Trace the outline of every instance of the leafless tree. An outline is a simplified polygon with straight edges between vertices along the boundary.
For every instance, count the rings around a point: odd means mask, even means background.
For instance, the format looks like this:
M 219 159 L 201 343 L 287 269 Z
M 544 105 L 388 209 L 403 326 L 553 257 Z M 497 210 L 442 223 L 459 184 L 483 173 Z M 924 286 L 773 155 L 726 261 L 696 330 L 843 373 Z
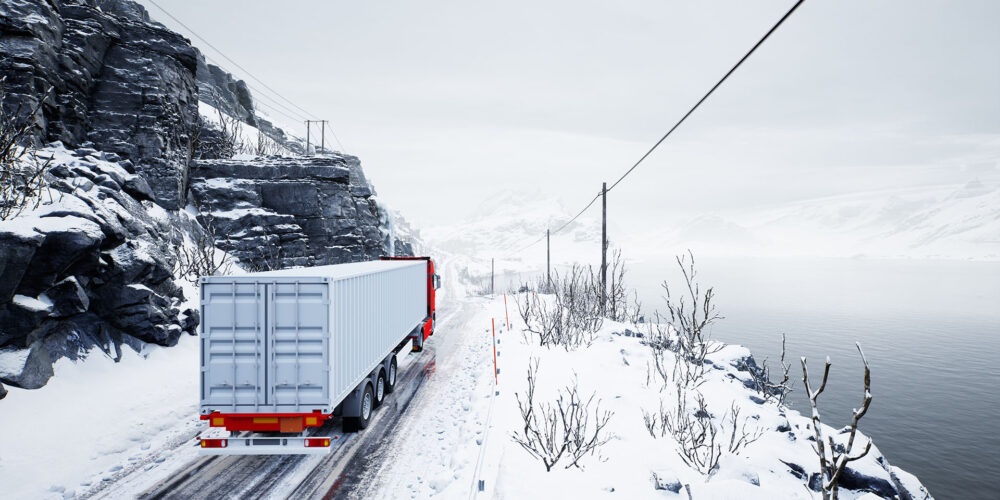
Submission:
M 851 455 L 855 440 L 859 421 L 868 412 L 872 399 L 870 388 L 870 368 L 860 344 L 855 343 L 864 364 L 864 394 L 861 408 L 853 410 L 848 439 L 845 445 L 841 446 L 835 443 L 833 436 L 828 436 L 828 441 L 824 442 L 823 430 L 817 402 L 819 396 L 824 390 L 828 379 L 831 363 L 828 356 L 826 361 L 821 384 L 815 391 L 811 390 L 805 357 L 801 358 L 804 386 L 810 402 L 812 417 L 812 426 L 814 430 L 816 441 L 813 448 L 819 459 L 820 467 L 822 495 L 824 500 L 837 500 L 839 491 L 838 482 L 847 464 L 862 458 L 867 455 L 871 447 L 871 439 L 867 440 L 865 447 L 858 455 Z M 829 445 L 829 453 L 826 452 Z
M 232 260 L 228 254 L 217 247 L 218 237 L 210 206 L 203 206 L 198 209 L 203 215 L 201 228 L 195 228 L 192 235 L 192 244 L 188 245 L 181 236 L 176 239 L 180 242 L 176 245 L 177 255 L 174 268 L 174 276 L 182 277 L 192 283 L 197 283 L 198 279 L 203 276 L 225 275 L 231 272 L 233 264 Z
M 667 281 L 662 284 L 664 291 L 671 324 L 677 333 L 676 341 L 673 346 L 678 355 L 678 361 L 674 366 L 676 380 L 687 387 L 696 387 L 703 382 L 707 356 L 721 349 L 723 345 L 710 341 L 706 329 L 716 321 L 723 318 L 717 311 L 713 302 L 714 290 L 711 286 L 703 292 L 699 283 L 693 254 L 689 251 L 687 256 L 678 256 L 676 260 L 684 278 L 682 293 L 678 295 L 673 294 Z
M 51 159 L 44 161 L 39 159 L 33 146 L 29 144 L 34 121 L 51 88 L 42 95 L 36 104 L 24 117 L 20 103 L 11 111 L 6 92 L 6 76 L 0 80 L 0 220 L 5 220 L 15 217 L 32 204 L 37 207 L 47 187 L 45 173 L 51 163 Z
M 560 390 L 555 402 L 536 402 L 535 393 L 539 361 L 533 357 L 529 362 L 527 379 L 528 389 L 526 395 L 516 394 L 519 410 L 524 424 L 522 430 L 512 434 L 512 439 L 532 456 L 542 462 L 548 472 L 564 458 L 567 462 L 566 468 L 575 467 L 582 468 L 581 459 L 594 453 L 612 438 L 605 430 L 614 412 L 600 410 L 600 400 L 595 400 L 596 392 L 585 399 L 579 395 L 577 381 Z
M 770 369 L 768 365 L 768 361 L 766 357 L 759 367 L 745 365 L 745 367 L 750 374 L 754 384 L 754 388 L 765 402 L 775 400 L 779 406 L 783 404 L 788 394 L 792 392 L 792 388 L 789 384 L 789 376 L 791 364 L 785 364 L 786 350 L 786 336 L 782 333 L 782 349 L 779 364 L 782 371 L 780 381 L 772 381 Z

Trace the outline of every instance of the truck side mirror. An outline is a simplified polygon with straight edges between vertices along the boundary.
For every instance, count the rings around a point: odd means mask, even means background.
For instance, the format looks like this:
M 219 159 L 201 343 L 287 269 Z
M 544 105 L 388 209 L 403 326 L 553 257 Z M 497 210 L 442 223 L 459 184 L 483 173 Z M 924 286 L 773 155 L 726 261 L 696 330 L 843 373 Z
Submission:
M 440 275 L 436 274 L 434 276 L 434 286 L 435 290 L 440 288 L 441 278 L 440 280 Z

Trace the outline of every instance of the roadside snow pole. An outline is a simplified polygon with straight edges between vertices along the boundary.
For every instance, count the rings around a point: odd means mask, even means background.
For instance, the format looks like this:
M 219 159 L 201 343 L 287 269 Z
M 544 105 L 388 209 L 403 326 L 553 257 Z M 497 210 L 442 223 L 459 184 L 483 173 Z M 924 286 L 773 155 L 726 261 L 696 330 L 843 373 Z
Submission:
M 496 346 L 496 338 L 495 319 L 491 317 L 491 321 L 493 333 L 493 354 L 495 373 L 495 385 L 498 386 L 498 380 L 499 368 L 497 367 Z M 497 395 L 499 393 L 498 388 L 496 391 Z
M 506 293 L 504 293 L 505 316 L 505 328 L 509 330 L 510 328 L 509 319 L 509 315 L 507 307 L 507 300 Z

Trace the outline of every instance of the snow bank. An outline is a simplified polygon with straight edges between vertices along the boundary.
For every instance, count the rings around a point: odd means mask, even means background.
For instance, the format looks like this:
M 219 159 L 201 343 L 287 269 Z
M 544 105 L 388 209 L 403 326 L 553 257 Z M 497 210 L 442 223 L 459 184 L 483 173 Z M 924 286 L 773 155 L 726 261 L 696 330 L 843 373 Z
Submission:
M 813 498 L 819 494 L 807 488 L 810 476 L 819 471 L 818 460 L 811 446 L 813 432 L 809 418 L 771 402 L 761 404 L 749 380 L 749 373 L 738 368 L 750 353 L 741 346 L 728 346 L 710 356 L 703 385 L 698 388 L 717 424 L 733 405 L 740 409 L 740 424 L 761 437 L 737 454 L 727 453 L 728 433 L 718 469 L 705 476 L 685 464 L 671 435 L 652 437 L 644 425 L 643 410 L 654 412 L 663 404 L 668 410 L 676 401 L 676 385 L 657 380 L 650 350 L 642 337 L 621 335 L 637 327 L 607 321 L 591 347 L 571 351 L 539 347 L 522 334 L 520 318 L 512 318 L 512 330 L 498 335 L 499 394 L 489 436 L 488 464 L 480 478 L 486 480 L 485 498 L 650 498 L 687 498 L 687 490 L 697 499 Z M 614 412 L 608 427 L 612 439 L 594 454 L 581 461 L 582 468 L 569 467 L 564 460 L 549 472 L 510 438 L 524 427 L 515 394 L 526 395 L 528 362 L 531 358 L 539 359 L 537 401 L 553 401 L 558 390 L 576 380 L 584 400 L 593 392 L 603 408 Z M 841 498 L 849 500 L 877 493 L 876 498 L 888 497 L 899 489 L 906 489 L 917 498 L 930 498 L 916 478 L 892 466 L 874 445 L 868 456 L 850 465 L 852 479 L 842 480 L 842 485 L 853 484 L 856 490 L 841 490 Z M 834 436 L 838 443 L 846 442 L 846 435 L 826 425 L 823 435 Z M 502 298 L 490 306 L 496 318 L 504 319 Z M 867 437 L 859 433 L 854 452 L 864 448 Z M 668 351 L 668 372 L 676 362 Z

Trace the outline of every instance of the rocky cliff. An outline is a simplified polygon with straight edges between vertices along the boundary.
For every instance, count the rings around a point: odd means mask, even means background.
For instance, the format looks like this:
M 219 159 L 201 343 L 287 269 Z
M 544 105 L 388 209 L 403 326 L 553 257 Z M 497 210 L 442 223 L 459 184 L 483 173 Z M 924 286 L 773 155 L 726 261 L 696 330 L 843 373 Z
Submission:
M 42 110 L 37 116 L 36 136 L 40 142 L 60 141 L 70 148 L 85 146 L 118 155 L 133 162 L 135 169 L 147 179 L 159 204 L 170 210 L 183 206 L 186 167 L 193 136 L 199 126 L 196 76 L 198 53 L 184 37 L 150 21 L 144 8 L 128 0 L 4 0 L 0 5 L 0 72 L 6 79 L 7 92 L 12 98 L 8 105 L 23 104 L 22 111 L 44 98 Z
M 141 351 L 144 343 L 172 346 L 183 332 L 194 333 L 199 319 L 177 276 L 179 248 L 208 233 L 244 267 L 255 269 L 328 264 L 371 259 L 390 253 L 409 255 L 410 245 L 395 236 L 391 216 L 378 205 L 357 157 L 335 154 L 316 157 L 239 155 L 236 159 L 213 159 L 199 153 L 198 140 L 220 132 L 199 114 L 199 98 L 283 144 L 283 151 L 302 150 L 257 113 L 250 88 L 219 68 L 208 64 L 187 39 L 152 21 L 144 9 L 130 0 L 1 0 L 0 5 L 0 76 L 7 94 L 0 104 L 5 115 L 33 120 L 31 140 L 43 165 L 49 161 L 44 195 L 19 216 L 0 221 L 0 382 L 25 388 L 40 388 L 53 374 L 52 363 L 61 358 L 80 359 L 96 348 L 117 360 L 124 345 Z M 42 102 L 35 117 L 26 112 Z
M 313 157 L 272 157 L 264 159 L 228 160 L 201 160 L 193 163 L 191 174 L 192 199 L 216 234 L 226 235 L 218 244 L 251 268 L 272 268 L 321 265 L 375 259 L 388 253 L 389 248 L 400 247 L 399 255 L 409 255 L 407 244 L 394 239 L 381 223 L 379 209 L 356 157 L 345 155 L 329 155 Z

